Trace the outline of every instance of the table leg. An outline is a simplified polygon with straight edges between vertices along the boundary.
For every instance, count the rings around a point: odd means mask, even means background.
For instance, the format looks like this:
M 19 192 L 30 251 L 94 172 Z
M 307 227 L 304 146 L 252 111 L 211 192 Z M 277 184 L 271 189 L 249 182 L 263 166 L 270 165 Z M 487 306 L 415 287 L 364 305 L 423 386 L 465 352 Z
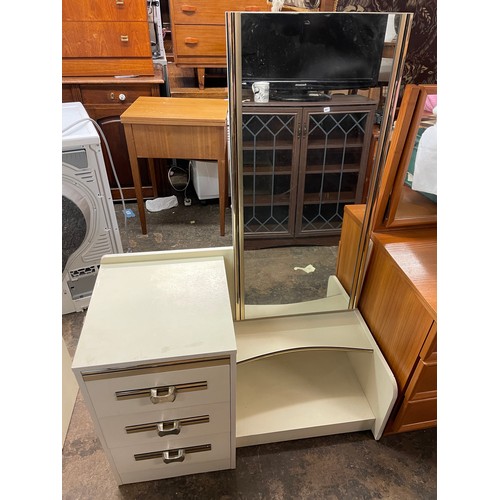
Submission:
M 154 199 L 158 197 L 158 189 L 156 176 L 155 161 L 154 159 L 150 158 L 147 159 L 148 164 L 148 168 L 152 185 L 153 195 Z
M 198 67 L 196 70 L 198 85 L 200 90 L 204 90 L 205 86 L 205 68 Z
M 140 219 L 142 232 L 143 234 L 147 234 L 147 229 L 146 216 L 143 196 L 142 191 L 142 185 L 136 150 L 132 126 L 131 124 L 124 124 L 124 128 L 132 174 Z

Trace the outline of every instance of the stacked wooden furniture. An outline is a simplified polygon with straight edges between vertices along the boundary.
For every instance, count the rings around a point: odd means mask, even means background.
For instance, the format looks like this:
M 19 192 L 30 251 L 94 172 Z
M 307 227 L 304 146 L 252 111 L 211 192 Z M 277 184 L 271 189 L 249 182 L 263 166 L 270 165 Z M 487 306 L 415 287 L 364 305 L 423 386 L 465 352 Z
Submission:
M 361 95 L 332 95 L 330 100 L 323 102 L 271 102 L 267 104 L 248 103 L 243 105 L 243 174 L 245 243 L 248 248 L 265 245 L 272 246 L 295 244 L 336 244 L 341 231 L 343 210 L 347 204 L 362 203 L 364 186 L 377 102 Z
M 85 0 L 76 2 L 68 0 L 62 0 L 62 76 L 77 76 L 154 75 L 145 0 L 116 0 L 104 2 L 100 0 Z
M 121 199 L 120 186 L 125 199 L 135 199 L 135 192 L 124 132 L 119 116 L 140 96 L 160 96 L 160 88 L 164 83 L 163 68 L 153 66 L 145 0 L 116 0 L 104 2 L 99 0 L 86 0 L 79 2 L 63 0 L 62 7 L 62 102 L 82 102 L 90 117 L 97 121 L 107 139 L 117 176 L 117 181 L 106 149 L 103 143 L 103 151 L 113 199 Z M 143 160 L 140 165 L 144 197 L 158 197 L 157 184 L 153 163 Z M 163 184 L 159 178 L 158 185 Z
M 226 50 L 225 11 L 268 11 L 267 0 L 214 0 L 210 2 L 203 0 L 169 0 L 173 44 L 174 60 L 176 65 L 182 67 L 191 67 L 196 68 L 200 90 L 205 87 L 205 68 L 226 68 Z

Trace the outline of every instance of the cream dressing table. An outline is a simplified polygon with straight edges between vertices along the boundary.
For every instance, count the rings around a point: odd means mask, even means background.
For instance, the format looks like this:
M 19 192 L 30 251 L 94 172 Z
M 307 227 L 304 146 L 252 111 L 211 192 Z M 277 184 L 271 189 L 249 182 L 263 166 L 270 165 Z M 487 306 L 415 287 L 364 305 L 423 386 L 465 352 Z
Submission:
M 376 439 L 380 439 L 397 394 L 395 379 L 360 314 L 357 310 L 234 321 L 233 248 L 220 248 L 111 255 L 104 256 L 73 363 L 73 370 L 118 484 L 123 484 L 225 469 L 236 468 L 236 447 L 339 433 L 370 430 Z

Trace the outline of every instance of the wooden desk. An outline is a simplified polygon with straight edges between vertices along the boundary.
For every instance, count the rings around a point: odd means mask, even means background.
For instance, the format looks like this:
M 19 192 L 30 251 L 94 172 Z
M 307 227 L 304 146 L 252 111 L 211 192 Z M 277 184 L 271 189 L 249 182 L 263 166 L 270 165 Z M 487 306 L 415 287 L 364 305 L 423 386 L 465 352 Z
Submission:
M 139 170 L 137 159 L 168 158 L 202 160 L 218 160 L 218 170 L 220 222 L 220 234 L 225 235 L 225 210 L 228 205 L 228 188 L 226 159 L 227 149 L 227 118 L 228 102 L 223 99 L 198 98 L 140 97 L 119 117 L 124 127 L 140 217 L 142 233 L 147 234 L 146 216 Z

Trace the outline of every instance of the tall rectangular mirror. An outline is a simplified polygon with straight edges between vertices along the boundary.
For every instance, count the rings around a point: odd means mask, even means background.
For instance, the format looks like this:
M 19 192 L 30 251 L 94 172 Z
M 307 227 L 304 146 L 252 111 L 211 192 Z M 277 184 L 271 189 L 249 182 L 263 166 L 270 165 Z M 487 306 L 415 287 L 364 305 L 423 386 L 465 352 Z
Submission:
M 230 135 L 229 160 L 231 175 L 236 285 L 237 319 L 243 319 L 348 309 L 353 307 L 351 296 L 363 259 L 356 257 L 353 275 L 339 280 L 336 269 L 345 206 L 366 203 L 366 235 L 381 167 L 386 157 L 412 19 L 412 14 L 318 12 L 228 12 L 226 16 L 228 51 L 229 110 Z M 368 249 L 363 233 L 357 248 L 360 255 Z

